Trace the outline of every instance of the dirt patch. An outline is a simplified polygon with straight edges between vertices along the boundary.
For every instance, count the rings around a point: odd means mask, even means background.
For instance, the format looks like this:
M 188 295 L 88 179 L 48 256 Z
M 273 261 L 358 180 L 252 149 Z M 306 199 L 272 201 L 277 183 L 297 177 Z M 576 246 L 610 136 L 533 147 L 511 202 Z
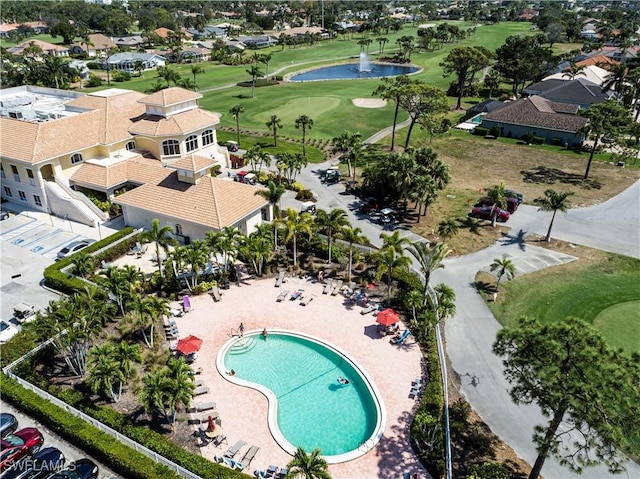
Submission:
M 354 98 L 352 101 L 356 107 L 365 108 L 381 108 L 386 107 L 387 101 L 382 99 L 368 98 Z

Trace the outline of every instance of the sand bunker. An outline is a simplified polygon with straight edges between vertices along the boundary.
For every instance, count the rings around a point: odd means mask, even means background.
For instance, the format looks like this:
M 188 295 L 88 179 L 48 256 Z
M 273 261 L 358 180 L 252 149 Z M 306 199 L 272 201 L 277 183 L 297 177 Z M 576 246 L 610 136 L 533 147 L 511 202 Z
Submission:
M 381 108 L 386 106 L 387 102 L 386 100 L 374 98 L 353 98 L 353 103 L 356 107 L 367 108 Z

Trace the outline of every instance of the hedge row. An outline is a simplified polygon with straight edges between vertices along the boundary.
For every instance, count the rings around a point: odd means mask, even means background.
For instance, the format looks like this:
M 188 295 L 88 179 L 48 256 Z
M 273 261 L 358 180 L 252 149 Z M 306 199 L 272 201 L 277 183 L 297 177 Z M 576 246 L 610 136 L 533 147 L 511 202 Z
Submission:
M 121 474 L 125 477 L 134 479 L 175 478 L 180 477 L 165 466 L 158 464 L 146 456 L 115 440 L 109 435 L 26 389 L 2 374 L 0 385 L 7 401 L 44 424 L 49 428 Z M 111 408 L 86 401 L 82 394 L 74 391 L 68 391 L 55 387 L 47 387 L 41 384 L 55 396 L 113 429 L 205 479 L 234 479 L 247 478 L 245 474 L 214 463 L 203 457 L 189 452 L 160 434 L 141 426 L 134 425 L 128 418 Z
M 61 270 L 72 263 L 73 257 L 78 254 L 89 254 L 98 250 L 130 234 L 134 231 L 132 227 L 126 227 L 121 230 L 99 241 L 88 246 L 79 252 L 71 256 L 54 263 L 44 270 L 44 278 L 46 286 L 65 294 L 72 294 L 83 290 L 86 285 L 83 281 L 69 274 L 63 273 Z M 120 256 L 130 250 L 135 243 L 139 240 L 137 236 L 134 236 L 129 239 L 104 252 L 94 257 L 97 263 L 104 261 L 108 262 L 113 259 Z

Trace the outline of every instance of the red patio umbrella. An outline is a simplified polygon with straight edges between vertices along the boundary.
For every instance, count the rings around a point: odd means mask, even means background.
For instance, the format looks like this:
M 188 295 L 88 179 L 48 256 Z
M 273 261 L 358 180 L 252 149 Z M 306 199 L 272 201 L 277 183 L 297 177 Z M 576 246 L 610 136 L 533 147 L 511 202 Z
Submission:
M 379 312 L 376 319 L 376 322 L 386 327 L 396 323 L 399 321 L 399 314 L 392 309 L 388 308 Z
M 208 417 L 208 424 L 207 431 L 211 431 L 215 430 L 216 426 L 214 419 L 210 414 Z
M 188 355 L 198 351 L 203 343 L 202 339 L 192 335 L 190 335 L 187 337 L 179 340 L 177 345 L 176 350 L 185 355 Z

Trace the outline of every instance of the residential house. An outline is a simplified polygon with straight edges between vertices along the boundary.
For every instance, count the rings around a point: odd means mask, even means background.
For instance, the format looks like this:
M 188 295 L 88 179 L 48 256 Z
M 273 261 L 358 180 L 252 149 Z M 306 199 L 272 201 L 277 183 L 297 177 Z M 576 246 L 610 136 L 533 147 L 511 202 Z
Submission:
M 87 94 L 30 86 L 0 90 L 0 151 L 3 200 L 19 202 L 37 210 L 44 211 L 94 226 L 107 218 L 77 188 L 88 188 L 112 199 L 118 189 L 130 189 L 115 200 L 122 206 L 127 224 L 147 227 L 156 216 L 163 224 L 171 224 L 177 236 L 202 239 L 205 231 L 216 227 L 235 226 L 248 233 L 264 219 L 272 219 L 268 202 L 255 194 L 255 188 L 209 176 L 214 165 L 229 166 L 229 152 L 217 143 L 216 127 L 219 123 L 219 114 L 200 109 L 197 102 L 203 95 L 179 88 L 169 88 L 150 95 L 114 88 Z
M 610 98 L 612 93 L 607 92 L 603 92 L 600 86 L 583 78 L 579 78 L 572 80 L 554 78 L 533 84 L 524 89 L 524 93 L 528 95 L 537 95 L 553 102 L 565 103 L 579 106 L 583 108 L 587 108 L 593 104 L 600 103 Z
M 145 42 L 141 35 L 132 35 L 134 36 L 113 37 L 112 39 L 118 48 L 129 48 L 136 49 L 142 46 Z
M 576 66 L 583 66 L 587 67 L 592 66 L 597 66 L 602 68 L 605 66 L 609 67 L 618 65 L 621 63 L 605 55 L 599 54 L 587 58 L 576 62 Z
M 206 26 L 201 30 L 192 29 L 188 30 L 192 36 L 193 40 L 200 40 L 210 38 L 225 38 L 227 35 L 227 30 L 219 27 L 213 26 Z
M 468 109 L 464 116 L 465 120 L 480 114 L 489 113 L 495 110 L 500 108 L 504 105 L 503 101 L 491 99 L 487 99 L 479 103 Z
M 609 73 L 607 70 L 594 65 L 589 65 L 575 75 L 574 79 L 584 79 L 593 83 L 601 87 L 607 80 Z M 571 79 L 568 75 L 567 66 L 567 70 L 550 75 L 544 78 L 543 81 L 547 81 L 553 79 L 566 81 L 570 81 Z
M 151 53 L 123 52 L 119 52 L 108 57 L 103 64 L 103 68 L 106 69 L 133 73 L 136 71 L 135 66 L 138 61 L 142 62 L 143 71 L 156 69 L 161 66 L 165 66 L 167 60 L 162 56 Z
M 74 43 L 71 48 L 71 53 L 78 54 L 86 53 L 89 57 L 93 57 L 105 55 L 113 49 L 117 48 L 117 45 L 110 38 L 103 34 L 98 33 L 88 35 L 88 41 L 84 41 Z
M 6 23 L 0 24 L 0 38 L 8 38 L 10 32 L 17 30 L 21 26 L 27 27 L 32 29 L 35 34 L 39 34 L 48 33 L 49 29 L 47 25 L 43 22 L 35 21 L 37 22 L 13 23 Z
M 274 46 L 278 44 L 277 38 L 271 35 L 247 36 L 242 35 L 237 39 L 240 41 L 250 49 L 257 49 L 266 48 Z
M 60 45 L 53 44 L 39 40 L 35 39 L 27 41 L 15 46 L 7 48 L 8 52 L 15 55 L 23 55 L 25 50 L 26 49 L 32 46 L 39 47 L 43 52 L 46 55 L 57 57 L 65 57 L 69 55 L 69 49 Z
M 532 134 L 537 137 L 543 137 L 546 143 L 554 143 L 567 144 L 572 146 L 581 144 L 584 139 L 583 129 L 587 122 L 586 118 L 577 116 L 578 106 L 565 103 L 559 103 L 553 102 L 539 96 L 533 96 L 506 103 L 503 107 L 487 114 L 482 117 L 482 127 L 490 129 L 494 127 L 500 128 L 501 136 L 513 138 L 520 138 L 526 134 Z
M 170 50 L 159 50 L 154 53 L 164 58 L 171 63 L 191 63 L 205 61 L 209 59 L 210 55 L 210 49 L 203 48 L 196 46 L 192 47 L 186 47 L 182 49 L 176 54 Z

